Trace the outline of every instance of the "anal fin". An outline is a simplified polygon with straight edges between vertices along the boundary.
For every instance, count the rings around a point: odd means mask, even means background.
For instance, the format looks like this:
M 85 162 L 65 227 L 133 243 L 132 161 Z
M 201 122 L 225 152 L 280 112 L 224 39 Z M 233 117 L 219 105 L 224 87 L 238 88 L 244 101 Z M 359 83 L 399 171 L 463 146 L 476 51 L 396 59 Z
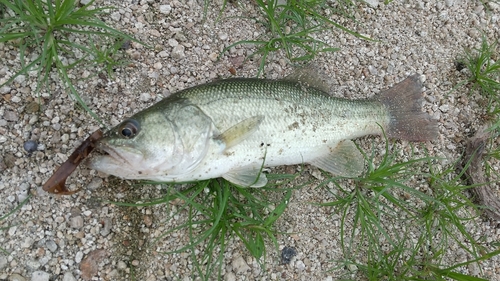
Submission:
M 257 187 L 255 188 L 264 187 L 268 181 L 265 174 L 262 173 L 260 169 L 256 169 L 246 168 L 248 169 L 240 168 L 242 169 L 237 169 L 223 175 L 222 177 L 230 182 L 242 187 Z
M 336 175 L 350 177 L 359 176 L 363 172 L 364 168 L 364 161 L 363 156 L 351 140 L 345 140 L 338 143 L 338 145 L 332 149 L 330 153 L 324 156 L 315 159 L 308 162 L 311 164 L 321 169 L 329 172 Z

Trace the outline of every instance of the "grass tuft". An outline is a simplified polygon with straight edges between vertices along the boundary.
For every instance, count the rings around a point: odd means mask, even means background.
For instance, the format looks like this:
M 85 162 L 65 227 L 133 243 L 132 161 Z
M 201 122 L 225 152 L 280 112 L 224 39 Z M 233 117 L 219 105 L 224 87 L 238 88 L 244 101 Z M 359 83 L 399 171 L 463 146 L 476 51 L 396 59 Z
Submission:
M 396 162 L 396 153 L 390 153 L 388 144 L 381 162 L 376 168 L 374 162 L 374 150 L 370 156 L 364 155 L 368 163 L 368 170 L 362 177 L 348 179 L 336 177 L 325 182 L 324 187 L 329 181 L 334 184 L 336 190 L 329 190 L 337 199 L 320 205 L 335 207 L 341 215 L 341 243 L 344 259 L 335 262 L 339 265 L 331 270 L 346 268 L 352 270 L 344 277 L 358 279 L 362 276 L 368 280 L 445 280 L 449 278 L 456 280 L 486 280 L 460 273 L 456 268 L 472 263 L 477 263 L 481 260 L 490 258 L 479 253 L 488 252 L 488 246 L 479 241 L 470 231 L 479 223 L 477 207 L 467 195 L 467 190 L 471 188 L 462 182 L 463 172 L 455 173 L 455 164 L 438 171 L 433 169 L 439 159 L 431 157 L 411 157 L 409 161 Z M 459 265 L 446 266 L 445 261 L 450 259 L 458 249 L 473 259 Z M 499 255 L 498 249 L 489 249 L 491 255 Z M 457 245 L 457 249 L 450 250 L 450 245 Z
M 92 66 L 104 65 L 109 75 L 117 63 L 115 55 L 125 41 L 130 40 L 137 41 L 128 35 L 110 27 L 99 18 L 107 14 L 113 7 L 93 8 L 93 1 L 79 7 L 76 0 L 35 0 L 31 1 L 19 0 L 0 0 L 0 6 L 4 7 L 1 14 L 0 23 L 0 43 L 10 43 L 16 45 L 19 49 L 19 57 L 21 64 L 21 69 L 14 73 L 7 81 L 3 82 L 1 86 L 9 84 L 21 75 L 28 75 L 32 71 L 36 71 L 38 79 L 36 92 L 39 93 L 43 85 L 48 85 L 51 71 L 56 70 L 69 96 L 96 119 L 100 121 L 97 115 L 93 113 L 82 99 L 74 86 L 70 77 L 70 71 L 79 65 Z M 75 34 L 86 37 L 79 42 L 73 38 Z M 100 44 L 100 48 L 95 45 Z
M 469 71 L 470 77 L 466 82 L 472 85 L 471 93 L 477 91 L 487 99 L 487 113 L 494 116 L 500 113 L 500 99 L 499 95 L 500 91 L 500 63 L 498 49 L 497 51 L 498 41 L 490 44 L 484 36 L 483 38 L 480 47 L 472 50 L 468 49 L 465 50 L 465 57 L 458 61 L 465 66 Z
M 283 3 L 277 0 L 268 1 L 260 0 L 255 0 L 258 6 L 264 20 L 255 20 L 269 30 L 265 34 L 254 40 L 245 40 L 239 41 L 225 48 L 221 54 L 238 45 L 253 45 L 257 47 L 257 51 L 250 55 L 249 58 L 260 55 L 260 62 L 258 76 L 263 72 L 268 56 L 272 53 L 281 50 L 283 50 L 287 58 L 293 63 L 298 63 L 307 62 L 315 58 L 319 53 L 336 51 L 340 49 L 332 47 L 327 43 L 317 38 L 316 35 L 332 27 L 332 26 L 357 37 L 367 40 L 372 40 L 333 21 L 326 16 L 318 11 L 334 12 L 346 17 L 351 17 L 346 10 L 334 9 L 327 5 L 326 1 L 322 0 L 312 0 L 308 1 L 290 0 Z
M 138 204 L 111 202 L 120 206 L 149 206 L 177 201 L 182 203 L 174 210 L 168 210 L 169 215 L 165 222 L 171 221 L 173 217 L 181 214 L 185 221 L 177 226 L 165 232 L 151 243 L 152 246 L 157 243 L 177 232 L 187 233 L 189 237 L 187 244 L 178 246 L 173 250 L 163 253 L 168 254 L 189 252 L 195 269 L 192 278 L 199 277 L 205 280 L 211 280 L 216 274 L 219 280 L 222 279 L 222 266 L 227 243 L 229 239 L 239 239 L 260 265 L 264 267 L 266 255 L 266 241 L 272 242 L 277 249 L 278 245 L 276 237 L 277 233 L 274 227 L 274 223 L 285 211 L 292 193 L 292 189 L 269 187 L 256 189 L 238 187 L 223 179 L 214 179 L 195 183 L 186 189 L 182 190 L 177 190 L 174 185 L 169 185 L 167 194 L 161 198 Z M 276 180 L 288 180 L 295 177 L 291 175 L 281 175 L 269 178 Z

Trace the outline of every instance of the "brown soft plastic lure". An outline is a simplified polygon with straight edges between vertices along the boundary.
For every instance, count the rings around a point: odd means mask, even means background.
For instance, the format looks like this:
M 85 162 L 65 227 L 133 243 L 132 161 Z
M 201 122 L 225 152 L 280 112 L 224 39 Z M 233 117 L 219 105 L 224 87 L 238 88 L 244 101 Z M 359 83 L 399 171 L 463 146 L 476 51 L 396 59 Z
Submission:
M 65 184 L 67 178 L 76 168 L 91 152 L 94 149 L 96 141 L 100 139 L 103 135 L 102 131 L 98 129 L 93 133 L 85 140 L 84 140 L 80 146 L 76 148 L 66 161 L 60 166 L 43 186 L 43 190 L 51 193 L 63 195 L 70 195 L 76 193 L 81 189 L 79 189 L 72 191 L 67 188 Z

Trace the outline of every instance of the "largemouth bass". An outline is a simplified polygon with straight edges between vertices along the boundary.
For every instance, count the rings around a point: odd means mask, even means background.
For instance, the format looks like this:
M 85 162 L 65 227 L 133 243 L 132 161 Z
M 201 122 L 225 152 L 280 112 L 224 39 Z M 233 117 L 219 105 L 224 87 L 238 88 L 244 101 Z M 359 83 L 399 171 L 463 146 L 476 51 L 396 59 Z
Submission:
M 143 179 L 165 182 L 186 182 L 221 177 L 239 186 L 260 187 L 266 185 L 267 179 L 261 168 L 275 166 L 308 163 L 336 175 L 355 176 L 360 175 L 364 168 L 363 157 L 351 139 L 367 135 L 378 135 L 384 132 L 388 137 L 416 141 L 432 140 L 437 136 L 437 122 L 421 110 L 422 86 L 418 75 L 413 75 L 371 100 L 347 100 L 331 96 L 320 86 L 296 80 L 230 79 L 201 85 L 183 90 L 132 116 L 108 132 L 95 145 L 106 154 L 90 157 L 89 164 L 93 169 L 125 179 Z

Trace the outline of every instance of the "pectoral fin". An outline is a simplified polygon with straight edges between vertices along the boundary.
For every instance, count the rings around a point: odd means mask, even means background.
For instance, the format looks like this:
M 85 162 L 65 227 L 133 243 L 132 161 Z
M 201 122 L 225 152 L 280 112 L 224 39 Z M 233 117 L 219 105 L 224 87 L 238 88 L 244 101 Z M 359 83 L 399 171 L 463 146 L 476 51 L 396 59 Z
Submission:
M 217 137 L 220 140 L 225 144 L 225 149 L 232 147 L 244 140 L 253 133 L 257 130 L 260 124 L 263 120 L 265 116 L 259 115 L 258 116 L 254 116 L 246 119 L 234 125 Z
M 364 160 L 362 155 L 353 142 L 349 140 L 341 141 L 329 154 L 310 161 L 310 165 L 311 164 L 321 169 L 329 172 L 336 175 L 350 177 L 356 176 L 360 175 L 363 171 L 364 167 Z
M 238 169 L 230 172 L 222 176 L 222 177 L 230 182 L 243 187 L 264 187 L 268 181 L 265 174 L 261 173 L 261 169 Z

